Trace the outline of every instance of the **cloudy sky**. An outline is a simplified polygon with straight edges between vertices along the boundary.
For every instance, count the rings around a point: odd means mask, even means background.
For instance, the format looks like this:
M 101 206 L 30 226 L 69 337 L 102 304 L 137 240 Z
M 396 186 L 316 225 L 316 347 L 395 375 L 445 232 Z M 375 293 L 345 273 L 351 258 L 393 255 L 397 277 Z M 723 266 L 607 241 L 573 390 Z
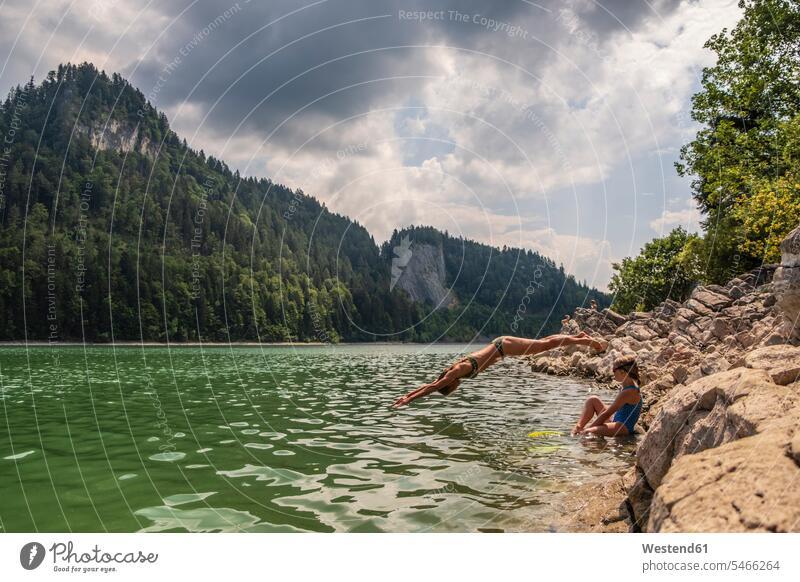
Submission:
M 703 46 L 708 37 L 738 20 L 737 0 L 561 0 L 479 2 L 475 0 L 269 0 L 166 0 L 4 1 L 0 6 L 0 86 L 4 91 L 33 75 L 38 81 L 61 62 L 91 61 L 99 68 L 122 73 L 170 118 L 173 128 L 193 146 L 227 161 L 246 175 L 264 176 L 311 194 L 368 227 L 379 242 L 406 224 L 427 224 L 488 243 L 537 249 L 594 286 L 605 288 L 611 275 L 610 262 L 636 253 L 643 243 L 681 224 L 695 231 L 699 218 L 691 201 L 688 181 L 677 176 L 673 166 L 680 148 L 697 130 L 689 115 L 690 97 L 698 88 L 701 69 L 713 60 Z

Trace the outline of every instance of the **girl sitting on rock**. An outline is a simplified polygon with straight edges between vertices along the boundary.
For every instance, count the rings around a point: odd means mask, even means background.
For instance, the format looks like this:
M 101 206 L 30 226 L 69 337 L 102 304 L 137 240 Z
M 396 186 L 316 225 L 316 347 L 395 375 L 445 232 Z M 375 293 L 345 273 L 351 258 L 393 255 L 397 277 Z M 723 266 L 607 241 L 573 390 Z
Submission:
M 416 399 L 437 391 L 446 396 L 450 395 L 459 385 L 462 378 L 472 378 L 504 356 L 520 356 L 531 355 L 570 345 L 584 345 L 590 347 L 599 353 L 605 350 L 609 344 L 604 340 L 595 339 L 584 332 L 573 336 L 567 335 L 553 335 L 540 339 L 531 339 L 507 336 L 498 337 L 485 347 L 464 357 L 445 369 L 435 381 L 425 384 L 396 400 L 393 406 L 399 407 L 409 403 Z
M 572 431 L 571 435 L 584 434 L 592 434 L 600 436 L 621 436 L 634 434 L 634 429 L 642 408 L 642 399 L 639 385 L 640 381 L 638 367 L 634 356 L 623 356 L 614 360 L 613 367 L 614 380 L 620 383 L 622 387 L 615 400 L 610 406 L 606 406 L 598 396 L 590 396 L 585 402 L 582 414 Z M 595 421 L 587 427 L 585 426 L 596 415 Z

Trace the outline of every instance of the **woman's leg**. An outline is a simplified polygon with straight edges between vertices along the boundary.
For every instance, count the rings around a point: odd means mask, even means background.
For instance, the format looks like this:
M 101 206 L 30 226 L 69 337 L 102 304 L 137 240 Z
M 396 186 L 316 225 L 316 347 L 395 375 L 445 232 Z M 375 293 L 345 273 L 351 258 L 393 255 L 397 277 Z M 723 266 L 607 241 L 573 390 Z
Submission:
M 589 346 L 599 351 L 604 351 L 608 344 L 603 340 L 596 340 L 584 332 L 575 336 L 559 334 L 549 336 L 539 339 L 533 339 L 505 336 L 497 339 L 502 339 L 505 355 L 510 356 L 520 356 L 531 355 L 570 345 L 584 345 Z
M 594 338 L 585 332 L 581 332 L 573 336 L 560 334 L 548 336 L 541 340 L 553 346 L 547 349 L 553 349 L 553 347 L 560 347 L 568 345 L 581 345 L 588 346 L 600 352 L 604 351 L 608 346 L 608 342 L 604 340 Z
M 518 356 L 531 355 L 567 345 L 589 345 L 601 351 L 607 347 L 607 343 L 603 340 L 596 340 L 584 332 L 575 336 L 565 335 L 553 335 L 540 339 L 532 339 L 509 336 L 501 336 L 495 339 L 489 344 L 471 355 L 478 360 L 480 373 L 505 356 Z M 439 382 L 437 389 L 447 385 L 447 382 L 440 382 L 441 378 L 434 383 Z M 498 343 L 502 349 L 498 349 Z
M 503 343 L 504 352 L 506 356 L 519 356 L 530 355 L 553 349 L 547 346 L 551 345 L 543 339 L 539 340 L 535 339 L 522 338 L 510 336 L 504 336 L 500 339 Z

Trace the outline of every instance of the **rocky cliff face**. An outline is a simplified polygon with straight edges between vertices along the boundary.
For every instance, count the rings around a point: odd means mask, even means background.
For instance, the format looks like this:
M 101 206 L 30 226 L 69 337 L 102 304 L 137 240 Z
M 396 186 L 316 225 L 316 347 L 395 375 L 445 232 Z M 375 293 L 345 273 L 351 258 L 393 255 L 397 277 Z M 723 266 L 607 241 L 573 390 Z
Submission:
M 434 245 L 412 243 L 406 251 L 400 254 L 398 263 L 393 269 L 393 275 L 396 271 L 396 286 L 406 291 L 414 301 L 427 303 L 436 308 L 446 308 L 454 305 L 456 298 L 446 286 L 446 275 L 443 251 L 440 247 Z
M 623 477 L 612 477 L 581 491 L 585 517 L 569 517 L 564 529 L 588 531 L 619 531 L 621 524 L 631 531 L 800 531 L 800 412 L 800 342 L 797 323 L 800 312 L 800 228 L 791 233 L 782 247 L 783 255 L 781 267 L 768 266 L 736 278 L 724 286 L 697 287 L 686 303 L 667 301 L 651 312 L 622 315 L 578 309 L 574 318 L 580 328 L 610 340 L 608 352 L 594 357 L 579 349 L 558 350 L 531 358 L 534 372 L 592 377 L 603 383 L 611 380 L 611 362 L 621 354 L 635 354 L 643 371 L 642 393 L 644 400 L 636 465 Z
M 111 118 L 106 124 L 98 124 L 97 126 L 79 125 L 77 130 L 87 136 L 93 148 L 100 150 L 107 150 L 120 151 L 124 153 L 135 151 L 151 156 L 155 155 L 156 146 L 152 143 L 135 128 L 127 124 Z

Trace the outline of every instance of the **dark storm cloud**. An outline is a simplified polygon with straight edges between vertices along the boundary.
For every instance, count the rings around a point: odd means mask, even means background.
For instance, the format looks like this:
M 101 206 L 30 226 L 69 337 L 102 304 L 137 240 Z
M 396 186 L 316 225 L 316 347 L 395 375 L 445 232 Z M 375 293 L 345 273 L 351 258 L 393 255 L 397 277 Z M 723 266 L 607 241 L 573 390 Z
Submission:
M 456 13 L 472 16 L 478 14 L 498 22 L 521 22 L 530 11 L 548 14 L 521 1 L 503 2 L 487 6 L 481 2 L 373 1 L 331 1 L 320 3 L 275 2 L 268 5 L 220 0 L 190 6 L 170 33 L 138 68 L 133 80 L 161 108 L 189 100 L 209 108 L 222 96 L 210 120 L 211 125 L 229 129 L 255 107 L 249 126 L 268 131 L 294 112 L 315 99 L 323 98 L 307 111 L 339 118 L 365 111 L 381 96 L 411 90 L 425 80 L 379 81 L 386 78 L 436 75 L 442 72 L 423 48 L 391 48 L 411 45 L 446 44 L 474 49 L 477 37 L 491 34 L 484 28 L 456 20 Z M 422 21 L 404 16 L 418 11 L 435 13 L 439 19 Z M 165 6 L 173 15 L 182 12 L 187 5 L 173 1 Z M 267 27 L 269 22 L 286 15 L 280 22 Z M 277 90 L 265 103 L 258 105 L 267 95 Z M 226 10 L 231 13 L 229 18 L 219 18 Z M 193 93 L 191 88 L 206 76 Z
M 375 81 L 382 78 L 442 74 L 441 65 L 425 48 L 387 48 L 393 46 L 443 44 L 482 52 L 517 63 L 533 71 L 554 57 L 549 46 L 571 41 L 558 14 L 570 6 L 580 19 L 580 25 L 602 38 L 625 27 L 633 28 L 646 18 L 665 14 L 676 7 L 678 0 L 637 1 L 623 0 L 578 0 L 574 2 L 509 0 L 488 3 L 480 0 L 331 0 L 325 1 L 169 0 L 149 7 L 174 20 L 153 46 L 120 58 L 130 64 L 122 70 L 160 108 L 170 108 L 186 100 L 206 110 L 222 97 L 206 123 L 222 132 L 234 127 L 256 106 L 246 128 L 266 132 L 312 100 L 324 98 L 306 111 L 337 119 L 367 110 L 386 96 L 413 93 L 425 80 Z M 58 36 L 79 42 L 87 26 L 101 24 L 82 14 L 70 13 L 60 26 Z M 29 66 L 20 82 L 33 72 L 23 43 L 17 46 L 6 79 Z M 99 53 L 113 45 L 113 34 L 96 25 L 88 43 Z M 0 49 L 8 55 L 17 32 L 1 26 Z M 57 1 L 53 10 L 43 10 L 39 27 L 56 28 Z M 96 1 L 106 15 L 117 12 L 122 0 Z M 400 17 L 400 11 L 432 13 L 436 18 L 421 21 Z M 297 75 L 295 79 L 259 105 L 268 94 Z M 43 62 L 41 67 L 54 68 L 58 62 Z M 293 43 L 274 55 L 266 57 L 288 43 Z M 283 16 L 280 21 L 264 29 L 268 23 Z M 149 26 L 160 27 L 165 23 L 153 21 Z
M 677 8 L 683 0 L 589 0 L 579 6 L 576 12 L 595 34 L 602 40 L 615 33 L 622 33 L 634 30 L 645 20 L 651 18 L 662 18 L 667 16 Z

